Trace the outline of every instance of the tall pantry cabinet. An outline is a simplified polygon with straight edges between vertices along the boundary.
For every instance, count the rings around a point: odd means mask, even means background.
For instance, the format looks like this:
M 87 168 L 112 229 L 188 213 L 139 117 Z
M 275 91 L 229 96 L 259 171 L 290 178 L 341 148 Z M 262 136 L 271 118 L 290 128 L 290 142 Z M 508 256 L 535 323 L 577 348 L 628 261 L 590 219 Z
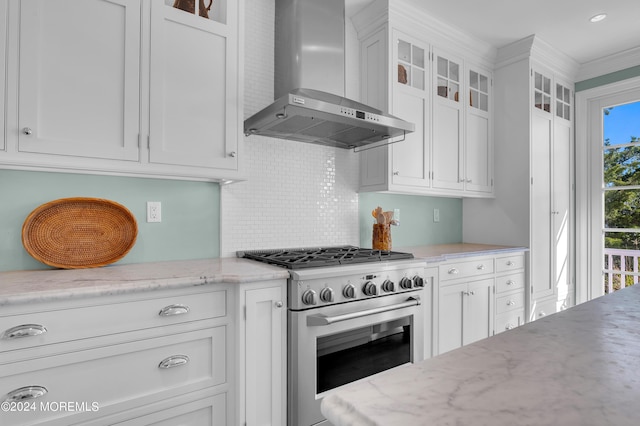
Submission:
M 569 307 L 575 303 L 571 252 L 574 215 L 573 209 L 574 189 L 573 166 L 573 84 L 577 64 L 535 36 L 532 36 L 498 50 L 494 90 L 496 99 L 495 114 L 495 199 L 489 200 L 464 199 L 463 204 L 463 240 L 529 247 L 528 258 L 527 316 L 530 321 Z

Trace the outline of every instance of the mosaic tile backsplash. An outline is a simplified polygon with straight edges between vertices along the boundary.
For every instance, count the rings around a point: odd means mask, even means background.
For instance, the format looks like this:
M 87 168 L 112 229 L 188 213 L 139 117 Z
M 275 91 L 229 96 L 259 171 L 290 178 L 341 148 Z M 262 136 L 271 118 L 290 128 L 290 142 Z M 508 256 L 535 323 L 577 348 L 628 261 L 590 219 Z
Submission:
M 237 250 L 325 245 L 359 244 L 358 193 L 358 154 L 351 151 L 292 141 L 256 136 L 245 138 L 245 159 L 248 181 L 221 187 L 222 218 L 221 235 L 221 257 L 235 256 Z M 247 0 L 245 6 L 245 118 L 273 102 L 273 42 L 274 0 Z

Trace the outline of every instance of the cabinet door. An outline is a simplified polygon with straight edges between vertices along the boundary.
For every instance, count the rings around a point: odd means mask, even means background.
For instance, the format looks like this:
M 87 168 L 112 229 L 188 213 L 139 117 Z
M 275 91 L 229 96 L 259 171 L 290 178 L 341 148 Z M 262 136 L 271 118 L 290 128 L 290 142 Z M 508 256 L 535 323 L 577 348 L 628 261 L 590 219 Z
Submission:
M 428 46 L 397 32 L 394 35 L 394 48 L 393 57 L 395 58 L 393 72 L 392 114 L 398 117 L 415 124 L 415 132 L 405 135 L 405 140 L 392 145 L 392 182 L 398 185 L 423 186 L 429 186 L 429 138 L 427 134 L 429 113 L 428 90 L 428 71 L 427 62 Z
M 569 266 L 571 262 L 570 256 L 571 250 L 571 232 L 573 225 L 571 210 L 572 188 L 571 146 L 572 136 L 572 122 L 568 119 L 560 118 L 557 114 L 554 118 L 553 148 L 552 155 L 552 221 L 553 263 L 552 268 L 553 282 L 560 306 L 572 306 L 571 295 L 571 276 Z M 559 106 L 563 108 L 563 114 L 569 114 L 570 104 L 565 103 Z M 556 83 L 556 87 L 560 86 L 559 91 L 570 90 Z
M 238 102 L 238 59 L 237 36 L 234 26 L 204 18 L 172 7 L 164 2 L 152 2 L 151 20 L 150 99 L 150 121 L 149 162 L 155 163 L 190 166 L 219 169 L 237 169 L 238 141 L 240 130 Z M 233 22 L 237 14 L 237 1 L 226 1 L 226 22 Z
M 551 269 L 552 261 L 552 207 L 551 202 L 552 186 L 551 165 L 553 129 L 553 116 L 551 112 L 551 78 L 534 71 L 534 101 L 531 126 L 531 210 L 530 214 L 531 226 L 531 242 L 530 246 L 531 268 L 531 284 L 533 288 L 533 299 L 554 295 L 554 286 Z
M 462 90 L 463 76 L 462 61 L 459 59 L 434 49 L 433 76 L 433 136 L 432 140 L 433 152 L 433 188 L 462 190 L 464 186 L 463 165 L 463 110 L 464 94 Z
M 463 345 L 469 344 L 481 339 L 489 337 L 493 335 L 494 312 L 494 282 L 493 278 L 469 283 L 467 292 L 465 293 L 463 301 L 465 306 L 464 309 Z
M 464 325 L 463 298 L 467 289 L 467 283 L 442 286 L 439 290 L 438 339 L 438 353 L 440 354 L 461 347 L 463 343 L 463 323 Z
M 284 300 L 283 287 L 279 286 L 246 291 L 246 298 L 245 349 L 246 353 L 245 366 L 245 416 L 247 425 L 271 425 L 276 426 L 286 423 L 284 406 L 286 399 L 285 369 L 286 327 L 286 309 L 282 305 Z
M 62 2 L 43 0 L 19 2 L 20 13 L 19 135 L 19 151 L 84 157 L 138 161 L 140 52 L 140 0 L 66 0 Z
M 493 144 L 491 122 L 491 104 L 492 100 L 491 85 L 491 74 L 487 71 L 473 66 L 468 72 L 468 91 L 469 99 L 466 103 L 466 114 L 465 121 L 466 125 L 465 162 L 465 190 L 469 191 L 491 193 L 493 184 Z

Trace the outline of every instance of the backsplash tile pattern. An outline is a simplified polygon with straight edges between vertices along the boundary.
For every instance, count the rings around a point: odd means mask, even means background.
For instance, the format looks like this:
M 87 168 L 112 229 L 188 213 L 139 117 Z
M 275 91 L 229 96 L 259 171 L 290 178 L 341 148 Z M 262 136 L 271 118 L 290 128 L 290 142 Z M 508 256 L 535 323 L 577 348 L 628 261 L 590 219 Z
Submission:
M 245 138 L 245 159 L 248 181 L 222 187 L 221 196 L 222 215 L 221 240 L 221 257 L 235 256 L 237 250 L 343 244 L 359 245 L 358 196 L 358 154 L 351 151 L 292 141 L 256 136 Z M 274 0 L 247 0 L 245 6 L 245 118 L 271 103 L 273 99 L 273 48 Z

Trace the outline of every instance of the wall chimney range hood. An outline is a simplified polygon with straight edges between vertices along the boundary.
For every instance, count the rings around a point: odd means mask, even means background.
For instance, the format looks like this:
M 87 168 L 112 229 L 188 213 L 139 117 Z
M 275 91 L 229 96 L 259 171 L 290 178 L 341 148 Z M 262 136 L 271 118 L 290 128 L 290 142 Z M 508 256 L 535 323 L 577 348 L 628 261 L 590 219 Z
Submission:
M 415 131 L 414 125 L 384 112 L 344 97 L 345 91 L 345 13 L 344 0 L 275 0 L 275 79 L 274 84 L 275 102 L 245 120 L 244 131 L 247 136 L 254 134 L 348 149 L 379 143 L 391 143 L 403 138 L 405 134 Z

